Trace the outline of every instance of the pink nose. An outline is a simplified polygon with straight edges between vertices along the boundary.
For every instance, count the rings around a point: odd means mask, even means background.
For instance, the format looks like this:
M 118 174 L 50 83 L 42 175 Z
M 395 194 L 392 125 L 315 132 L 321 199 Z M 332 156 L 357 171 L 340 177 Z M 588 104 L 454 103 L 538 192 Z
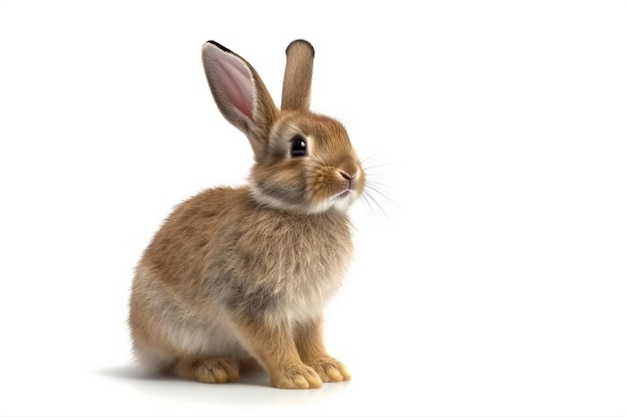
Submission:
M 354 187 L 355 181 L 354 183 L 355 176 L 351 176 L 351 175 L 343 171 L 339 171 L 342 177 L 347 181 L 347 185 L 346 189 L 348 190 L 352 190 Z
M 350 182 L 354 179 L 354 177 L 350 175 L 343 171 L 340 171 L 340 173 L 342 177 Z

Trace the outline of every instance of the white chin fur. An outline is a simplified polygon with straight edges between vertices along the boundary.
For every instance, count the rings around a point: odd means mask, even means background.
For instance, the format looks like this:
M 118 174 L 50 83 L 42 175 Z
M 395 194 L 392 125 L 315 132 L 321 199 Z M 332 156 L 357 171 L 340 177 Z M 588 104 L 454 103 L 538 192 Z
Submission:
M 254 184 L 251 184 L 251 192 L 252 196 L 259 204 L 274 208 L 281 210 L 290 210 L 303 212 L 307 214 L 315 214 L 325 212 L 332 208 L 345 212 L 349 208 L 356 198 L 356 194 L 352 193 L 348 196 L 344 197 L 335 196 L 320 203 L 303 207 L 299 205 L 293 205 L 275 197 L 267 194 Z
M 338 210 L 343 212 L 347 211 L 354 201 L 356 197 L 355 196 L 352 192 L 349 196 L 345 197 L 336 197 L 330 200 L 331 203 L 334 208 Z

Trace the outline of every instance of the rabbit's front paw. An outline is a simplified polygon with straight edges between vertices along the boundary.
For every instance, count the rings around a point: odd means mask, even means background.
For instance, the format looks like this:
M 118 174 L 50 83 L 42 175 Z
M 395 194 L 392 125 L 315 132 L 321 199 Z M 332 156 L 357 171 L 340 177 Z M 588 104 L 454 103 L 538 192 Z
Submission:
M 351 379 L 350 373 L 349 372 L 343 363 L 331 357 L 324 357 L 315 360 L 308 364 L 317 372 L 323 382 L 334 382 L 347 381 Z
M 287 368 L 277 370 L 271 377 L 271 381 L 272 385 L 278 388 L 291 389 L 298 389 L 319 388 L 322 384 L 322 380 L 313 368 L 302 364 L 294 365 Z

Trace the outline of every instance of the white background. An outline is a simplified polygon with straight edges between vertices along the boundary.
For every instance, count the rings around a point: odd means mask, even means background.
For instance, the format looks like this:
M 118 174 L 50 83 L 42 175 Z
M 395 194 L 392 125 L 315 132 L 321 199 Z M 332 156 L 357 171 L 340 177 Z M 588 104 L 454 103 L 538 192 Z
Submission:
M 0 415 L 626 415 L 626 4 L 622 2 L 236 2 L 0 2 Z M 147 375 L 133 366 L 125 320 L 133 266 L 171 207 L 208 186 L 243 183 L 251 163 L 251 152 L 245 138 L 222 118 L 212 100 L 201 66 L 200 46 L 213 38 L 247 58 L 257 69 L 278 99 L 287 43 L 296 37 L 310 40 L 317 50 L 312 102 L 314 110 L 342 119 L 380 192 L 378 208 L 359 203 L 353 207 L 357 253 L 345 287 L 327 310 L 328 348 L 351 368 L 353 381 L 306 392 L 270 389 L 264 375 L 251 375 L 237 385 L 215 386 Z

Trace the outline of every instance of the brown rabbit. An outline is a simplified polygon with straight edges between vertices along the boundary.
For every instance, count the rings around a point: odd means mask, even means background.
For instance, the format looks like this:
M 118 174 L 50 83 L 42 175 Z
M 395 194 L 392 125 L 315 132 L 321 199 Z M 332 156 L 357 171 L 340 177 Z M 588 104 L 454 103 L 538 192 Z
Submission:
M 214 99 L 225 118 L 246 134 L 253 150 L 255 162 L 249 177 L 249 185 L 237 188 L 224 187 L 207 190 L 179 205 L 165 222 L 145 251 L 137 267 L 132 289 L 129 320 L 135 353 L 141 362 L 182 377 L 209 383 L 236 382 L 241 367 L 257 363 L 268 371 L 273 385 L 280 388 L 317 388 L 321 383 L 348 380 L 350 376 L 345 366 L 325 351 L 322 334 L 323 308 L 341 284 L 352 255 L 351 226 L 345 210 L 364 192 L 365 176 L 345 129 L 337 120 L 308 111 L 314 49 L 307 41 L 297 40 L 288 45 L 281 110 L 277 109 L 257 72 L 243 58 L 212 40 L 204 44 L 202 54 L 205 71 Z

